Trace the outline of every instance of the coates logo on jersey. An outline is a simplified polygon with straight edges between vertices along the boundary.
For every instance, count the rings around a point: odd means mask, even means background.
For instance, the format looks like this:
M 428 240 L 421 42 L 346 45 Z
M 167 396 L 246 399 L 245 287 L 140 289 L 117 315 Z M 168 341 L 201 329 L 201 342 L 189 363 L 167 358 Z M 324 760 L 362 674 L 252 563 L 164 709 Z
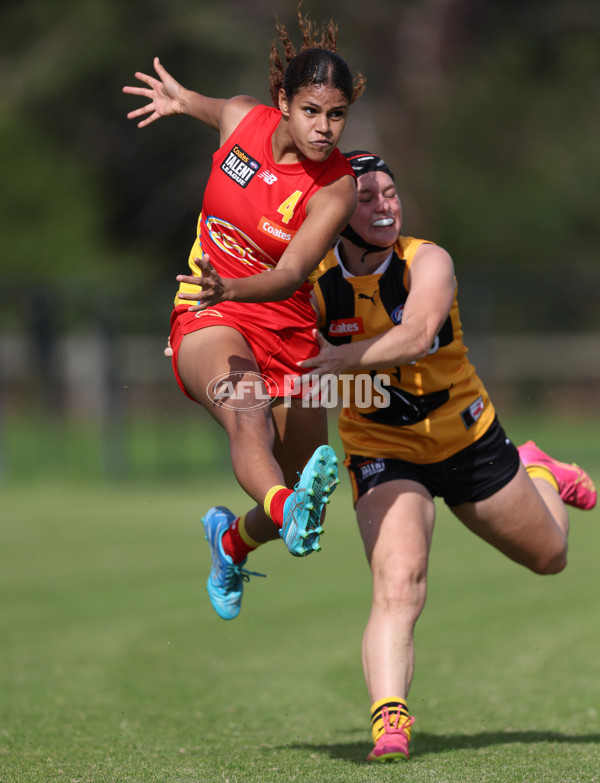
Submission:
M 274 269 L 277 263 L 244 233 L 231 223 L 214 216 L 210 216 L 205 219 L 206 232 L 214 244 L 229 256 L 243 264 L 257 267 L 261 270 Z
M 296 232 L 288 229 L 284 229 L 268 220 L 264 215 L 259 222 L 257 227 L 259 231 L 284 243 L 289 243 Z
M 394 324 L 399 324 L 402 322 L 403 312 L 405 304 L 403 303 L 395 307 L 390 316 Z
M 331 322 L 328 331 L 328 335 L 332 337 L 340 337 L 351 336 L 365 333 L 365 331 L 362 317 L 355 317 L 357 318 L 338 319 Z
M 221 170 L 236 183 L 245 189 L 260 167 L 260 163 L 253 158 L 240 147 L 238 145 L 234 145 L 221 165 Z

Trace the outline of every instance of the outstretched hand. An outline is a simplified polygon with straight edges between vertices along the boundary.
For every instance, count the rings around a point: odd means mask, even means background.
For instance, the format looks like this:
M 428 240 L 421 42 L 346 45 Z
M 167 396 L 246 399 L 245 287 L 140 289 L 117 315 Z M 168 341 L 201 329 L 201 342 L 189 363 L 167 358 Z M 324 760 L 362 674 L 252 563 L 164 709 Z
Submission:
M 134 73 L 136 78 L 149 87 L 129 86 L 122 87 L 124 93 L 141 96 L 149 99 L 150 103 L 127 114 L 127 119 L 135 119 L 144 115 L 149 115 L 138 123 L 139 129 L 146 126 L 162 117 L 184 113 L 182 103 L 185 93 L 185 88 L 172 77 L 160 63 L 158 56 L 154 60 L 154 68 L 160 79 L 138 72 Z
M 177 297 L 181 300 L 193 301 L 188 310 L 193 312 L 203 310 L 210 306 L 218 304 L 227 298 L 227 278 L 222 278 L 216 271 L 210 262 L 209 256 L 205 254 L 202 258 L 194 258 L 195 263 L 201 271 L 201 277 L 188 275 L 178 275 L 176 279 L 181 283 L 185 283 L 197 286 L 201 286 L 201 290 L 196 292 L 179 292 Z
M 308 370 L 307 375 L 317 375 L 332 374 L 337 375 L 344 370 L 344 364 L 342 358 L 341 346 L 336 346 L 326 340 L 317 329 L 313 329 L 313 335 L 317 342 L 319 349 L 319 353 L 315 356 L 299 362 L 298 365 Z

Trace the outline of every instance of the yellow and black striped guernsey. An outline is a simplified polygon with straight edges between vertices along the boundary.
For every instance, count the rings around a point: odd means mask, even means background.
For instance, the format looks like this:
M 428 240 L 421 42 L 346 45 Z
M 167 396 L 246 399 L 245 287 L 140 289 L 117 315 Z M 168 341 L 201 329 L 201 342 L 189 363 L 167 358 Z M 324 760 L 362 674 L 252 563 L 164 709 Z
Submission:
M 346 453 L 383 458 L 396 458 L 422 464 L 440 461 L 456 453 L 480 438 L 492 423 L 495 413 L 484 386 L 467 356 L 455 292 L 450 313 L 427 356 L 411 364 L 397 367 L 383 367 L 364 373 L 350 385 L 349 405 L 342 407 L 339 424 L 340 433 Z M 390 261 L 383 272 L 359 276 L 344 275 L 337 249 L 333 248 L 317 269 L 314 291 L 319 311 L 319 327 L 326 339 L 335 344 L 367 339 L 388 330 L 401 323 L 403 310 L 409 291 L 409 269 L 419 246 L 428 241 L 409 237 L 400 237 L 393 250 Z M 365 408 L 365 402 L 376 397 L 365 393 L 365 383 L 370 381 L 378 388 L 386 389 L 390 402 L 383 407 L 372 404 Z

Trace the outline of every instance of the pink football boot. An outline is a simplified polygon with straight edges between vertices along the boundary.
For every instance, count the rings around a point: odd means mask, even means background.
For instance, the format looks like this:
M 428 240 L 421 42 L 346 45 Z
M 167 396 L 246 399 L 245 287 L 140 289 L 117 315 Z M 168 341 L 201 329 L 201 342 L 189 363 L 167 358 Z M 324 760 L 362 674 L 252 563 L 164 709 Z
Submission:
M 528 441 L 517 448 L 524 466 L 533 465 L 540 465 L 549 469 L 558 483 L 560 496 L 564 503 L 583 510 L 593 509 L 596 504 L 597 498 L 596 487 L 588 474 L 575 464 L 569 464 L 558 461 L 539 449 L 533 441 Z
M 411 733 L 411 727 L 414 722 L 414 718 L 398 712 L 395 717 L 393 726 L 390 724 L 388 707 L 384 707 L 382 713 L 385 730 L 376 742 L 374 747 L 367 757 L 367 761 L 376 761 L 380 762 L 391 761 L 401 758 L 409 758 L 409 745 Z

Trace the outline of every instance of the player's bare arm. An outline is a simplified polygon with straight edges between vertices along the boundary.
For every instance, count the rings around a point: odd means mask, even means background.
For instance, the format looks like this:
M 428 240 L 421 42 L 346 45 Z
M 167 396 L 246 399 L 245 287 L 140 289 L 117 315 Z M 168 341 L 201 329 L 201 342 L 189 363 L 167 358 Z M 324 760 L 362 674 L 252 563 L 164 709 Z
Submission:
M 404 309 L 402 323 L 376 337 L 361 341 L 334 346 L 319 335 L 318 339 L 320 350 L 318 355 L 300 364 L 312 373 L 320 374 L 378 368 L 406 364 L 423 358 L 428 352 L 450 311 L 455 291 L 454 267 L 450 256 L 446 251 L 436 245 L 422 245 L 415 255 L 410 272 L 410 290 Z
M 163 117 L 184 114 L 196 119 L 216 130 L 223 131 L 222 118 L 224 107 L 228 104 L 232 105 L 225 118 L 227 125 L 226 138 L 243 117 L 257 102 L 249 96 L 238 96 L 232 99 L 220 98 L 213 98 L 185 88 L 162 65 L 156 56 L 153 65 L 158 78 L 141 72 L 135 72 L 135 77 L 146 86 L 124 86 L 122 92 L 146 98 L 149 102 L 145 105 L 127 114 L 128 119 L 140 119 L 137 127 L 142 128 Z
M 202 290 L 198 293 L 178 293 L 179 299 L 194 301 L 189 310 L 200 310 L 223 301 L 256 302 L 282 301 L 288 299 L 306 280 L 330 248 L 355 208 L 356 200 L 356 190 L 353 178 L 345 176 L 318 192 L 309 203 L 317 202 L 284 253 L 275 269 L 245 278 L 221 278 L 211 266 L 206 254 L 202 260 L 194 259 L 202 271 Z M 177 281 L 199 285 L 198 277 L 178 274 Z
M 331 248 L 354 212 L 357 202 L 357 194 L 355 180 L 349 176 L 344 176 L 322 188 L 309 201 L 306 209 L 307 217 L 282 256 L 275 271 L 285 273 L 289 270 L 302 283 L 306 280 Z

